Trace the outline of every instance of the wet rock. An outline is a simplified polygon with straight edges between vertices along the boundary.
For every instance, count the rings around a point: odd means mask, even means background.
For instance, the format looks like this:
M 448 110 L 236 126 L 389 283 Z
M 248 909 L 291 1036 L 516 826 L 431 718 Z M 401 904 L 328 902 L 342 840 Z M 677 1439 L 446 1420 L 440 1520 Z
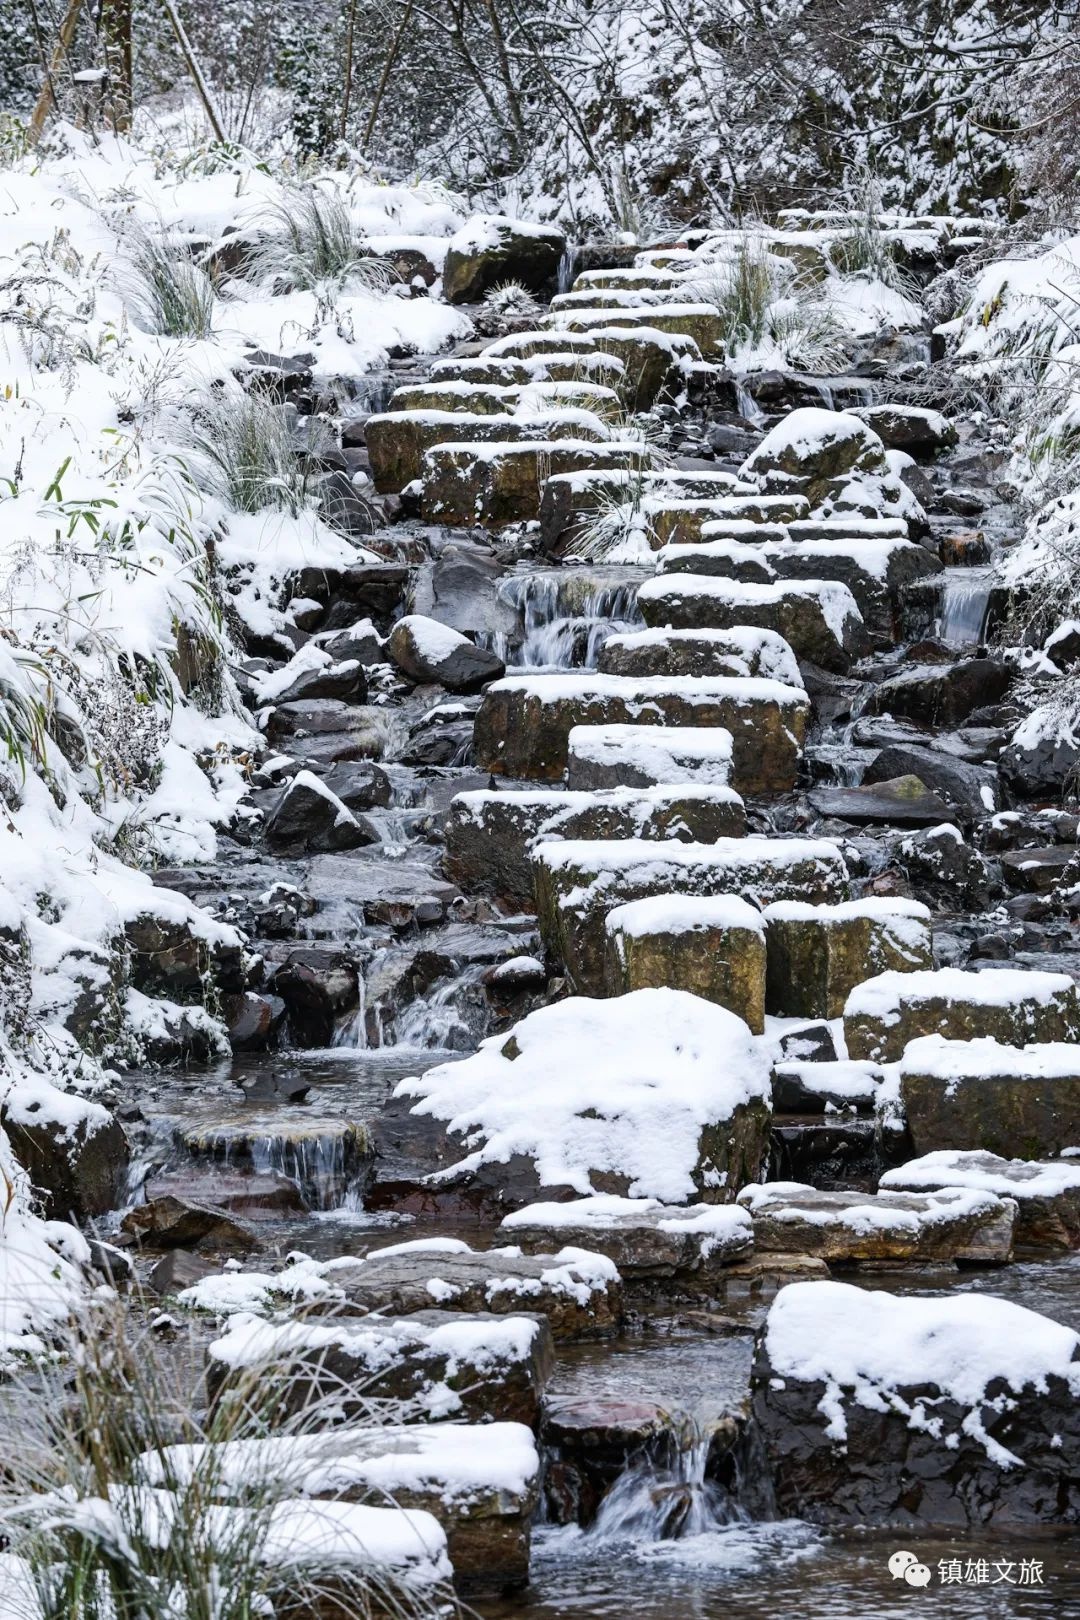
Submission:
M 430 565 L 418 571 L 413 587 L 411 605 L 412 611 L 426 616 L 472 637 L 482 634 L 503 636 L 511 645 L 521 640 L 522 631 L 517 609 L 500 594 L 499 587 L 505 570 L 488 549 L 458 541 L 447 546 Z
M 929 728 L 958 726 L 981 707 L 999 702 L 1012 684 L 1014 671 L 1012 667 L 996 659 L 976 657 L 950 666 L 915 666 L 885 680 L 871 692 L 866 712 L 910 719 Z
M 916 775 L 904 775 L 861 787 L 815 789 L 808 795 L 809 803 L 821 815 L 855 823 L 876 823 L 904 827 L 933 827 L 952 818 L 951 808 Z
M 1076 1336 L 1046 1318 L 1004 1300 L 967 1295 L 944 1298 L 896 1297 L 839 1283 L 797 1283 L 780 1292 L 756 1344 L 750 1412 L 772 1475 L 777 1511 L 825 1525 L 884 1523 L 956 1528 L 1074 1523 L 1078 1515 L 1072 1459 L 1080 1439 L 1074 1395 Z M 1027 1345 L 1030 1354 L 1018 1365 L 1007 1352 L 1014 1345 Z M 1006 1457 L 1019 1459 L 1020 1466 L 1003 1466 Z
M 860 408 L 852 413 L 868 424 L 880 438 L 887 448 L 901 450 L 918 459 L 930 459 L 959 442 L 954 424 L 937 411 L 894 404 L 884 404 Z
M 320 699 L 278 705 L 269 711 L 265 725 L 267 740 L 276 745 L 287 744 L 293 753 L 301 752 L 308 758 L 316 752 L 305 739 L 325 740 L 331 747 L 325 763 L 340 759 L 376 758 L 383 750 L 384 737 L 376 728 L 371 711 L 336 700 Z
M 1080 1249 L 1080 1166 L 1069 1161 L 1004 1158 L 984 1150 L 944 1150 L 932 1152 L 887 1171 L 880 1180 L 882 1189 L 905 1191 L 939 1191 L 947 1188 L 968 1187 L 1013 1199 L 1018 1206 L 1015 1234 L 1017 1244 L 1062 1250 Z
M 505 667 L 501 659 L 470 641 L 467 637 L 438 621 L 414 614 L 396 622 L 387 639 L 387 651 L 401 670 L 414 681 L 437 683 L 452 691 L 467 692 L 477 690 L 488 682 L 504 675 Z
M 813 905 L 799 901 L 777 902 L 765 908 L 767 951 L 766 1007 L 770 1013 L 785 1016 L 832 1019 L 842 1015 L 848 995 L 861 981 L 886 971 L 906 972 L 932 967 L 930 913 L 921 902 L 870 898 L 831 905 Z
M 171 917 L 148 912 L 139 914 L 125 924 L 124 934 L 129 953 L 128 978 L 135 989 L 149 995 L 160 994 L 181 1000 L 203 997 L 207 983 L 213 980 L 223 989 L 237 991 L 244 987 L 243 951 L 238 937 L 232 929 L 205 930 L 193 919 Z
M 789 1181 L 803 1182 L 825 1189 L 871 1188 L 886 1165 L 885 1153 L 891 1144 L 883 1138 L 876 1119 L 859 1116 L 849 1111 L 838 1115 L 813 1113 L 794 1118 L 775 1115 L 770 1135 L 767 1175 L 769 1185 Z
M 585 1397 L 548 1397 L 544 1403 L 540 1434 L 548 1460 L 544 1480 L 545 1511 L 550 1523 L 591 1525 L 604 1495 L 629 1466 L 643 1455 L 652 1455 L 662 1462 L 678 1447 L 671 1412 L 653 1401 L 616 1396 L 589 1396 Z
M 808 1022 L 794 1029 L 785 1030 L 780 1037 L 780 1049 L 785 1059 L 796 1061 L 827 1063 L 837 1061 L 838 1055 L 833 1029 L 828 1022 Z
M 292 951 L 273 973 L 269 988 L 286 1003 L 291 1038 L 302 1046 L 330 1046 L 339 1023 L 357 1007 L 359 994 L 357 969 L 353 961 L 333 946 L 308 945 Z
M 947 1149 L 976 1148 L 999 1154 L 1019 1151 L 1028 1159 L 1057 1154 L 1075 1143 L 1080 1093 L 1080 1062 L 1075 1048 L 1061 1043 L 1019 1049 L 1019 1041 L 975 1035 L 955 1040 L 952 1028 L 908 1043 L 900 1066 L 900 1100 L 915 1153 L 920 1155 Z
M 1003 854 L 999 860 L 1008 887 L 1028 893 L 1052 893 L 1080 879 L 1080 846 L 1065 844 L 1042 849 L 1030 848 Z
M 1020 799 L 1060 798 L 1074 779 L 1080 766 L 1080 746 L 1069 733 L 1060 728 L 1053 729 L 1021 727 L 1001 753 L 999 765 L 1002 777 L 1013 794 Z
M 773 1072 L 773 1106 L 776 1114 L 822 1114 L 828 1110 L 841 1111 L 855 1109 L 862 1113 L 873 1110 L 883 1078 L 882 1070 L 876 1065 L 848 1060 L 837 1060 L 814 1061 L 807 1059 L 778 1063 Z
M 273 1043 L 285 1011 L 284 1003 L 277 997 L 265 996 L 252 991 L 222 997 L 221 1010 L 233 1051 L 263 1051 Z
M 370 618 L 365 618 L 346 628 L 322 633 L 317 639 L 320 645 L 334 662 L 357 662 L 363 669 L 385 661 L 383 640 Z
M 891 745 L 882 749 L 864 773 L 863 784 L 868 786 L 906 776 L 917 776 L 932 794 L 943 800 L 951 809 L 961 811 L 965 820 L 980 820 L 997 810 L 999 795 L 997 769 L 973 764 L 930 748 L 900 745 Z
M 392 787 L 386 772 L 374 763 L 362 761 L 344 761 L 330 766 L 322 777 L 323 785 L 354 813 L 390 806 L 392 798 Z
M 486 292 L 507 281 L 517 282 L 534 292 L 544 292 L 557 284 L 559 265 L 566 248 L 566 237 L 555 228 L 523 222 L 496 215 L 475 215 L 451 238 L 443 268 L 443 289 L 446 300 L 452 304 L 477 303 Z
M 353 849 L 378 842 L 377 833 L 361 819 L 357 818 L 322 779 L 304 769 L 289 782 L 265 824 L 265 837 L 272 846 L 297 854 L 330 852 Z
M 247 1100 L 257 1102 L 295 1103 L 304 1101 L 311 1090 L 311 1082 L 303 1073 L 291 1074 L 276 1070 L 260 1069 L 255 1075 L 240 1077 L 237 1081 Z
M 762 915 L 756 907 L 735 895 L 712 897 L 673 897 L 660 895 L 616 907 L 606 916 L 605 929 L 607 943 L 604 988 L 612 996 L 646 988 L 667 987 L 685 989 L 738 1015 L 756 1035 L 764 1032 L 766 943 Z
M 535 906 L 531 848 L 541 838 L 587 838 L 681 839 L 706 844 L 724 837 L 740 837 L 745 829 L 745 815 L 739 798 L 728 789 L 678 785 L 640 789 L 626 788 L 595 792 L 477 790 L 457 795 L 452 802 L 445 830 L 444 866 L 448 877 L 468 894 L 486 893 L 509 905 L 530 911 Z
M 369 617 L 377 624 L 388 623 L 397 610 L 409 582 L 409 569 L 399 563 L 383 562 L 366 562 L 331 569 L 308 566 L 289 577 L 285 587 L 289 595 L 317 601 L 325 606 L 323 630 L 344 630 L 353 628 L 359 618 Z
M 1058 625 L 1045 639 L 1043 647 L 1048 657 L 1062 670 L 1070 670 L 1080 659 L 1080 622 L 1069 620 Z
M 911 883 L 914 891 L 933 899 L 946 909 L 953 910 L 959 906 L 974 910 L 985 908 L 991 891 L 990 873 L 980 853 L 966 842 L 954 826 L 943 825 L 914 833 L 900 841 L 893 853 L 894 862 Z
M 174 1193 L 165 1193 L 127 1211 L 121 1222 L 121 1230 L 127 1237 L 143 1246 L 154 1248 L 186 1248 L 201 1247 L 208 1250 L 241 1251 L 256 1247 L 257 1238 L 251 1227 L 222 1208 L 193 1202 Z
M 805 1252 L 837 1265 L 873 1262 L 896 1264 L 928 1264 L 957 1261 L 982 1264 L 1005 1264 L 1012 1256 L 1016 1203 L 989 1192 L 955 1188 L 925 1193 L 891 1191 L 868 1194 L 821 1190 L 807 1185 L 782 1181 L 743 1188 L 738 1202 L 752 1213 L 756 1251 Z
M 642 724 L 716 726 L 731 732 L 733 742 L 732 786 L 742 795 L 791 791 L 810 707 L 804 692 L 771 682 L 717 679 L 708 681 L 662 680 L 627 682 L 617 677 L 579 674 L 508 677 L 488 688 L 476 716 L 475 747 L 477 766 L 498 775 L 534 780 L 559 780 L 566 768 L 570 732 L 578 725 Z
M 894 1062 L 903 1057 L 907 1044 L 920 1036 L 938 1035 L 958 1042 L 986 1038 L 1021 1046 L 1029 1042 L 1069 1042 L 1080 1036 L 1080 1002 L 1072 979 L 1058 973 L 986 969 L 978 973 L 952 969 L 911 973 L 886 972 L 853 989 L 844 1010 L 844 1032 L 850 1057 L 878 1062 Z M 992 1145 L 970 1141 L 962 1143 L 935 1143 L 930 1146 Z
M 308 1207 L 295 1180 L 276 1172 L 266 1171 L 255 1173 L 201 1168 L 197 1170 L 173 1170 L 154 1174 L 144 1183 L 145 1205 L 136 1207 L 131 1213 L 160 1204 L 149 1216 L 150 1232 L 168 1234 L 184 1224 L 182 1210 L 169 1211 L 162 1201 L 169 1199 L 196 1209 L 210 1208 L 238 1216 L 245 1221 L 257 1221 L 306 1212 Z M 133 1230 L 138 1236 L 144 1228 L 136 1221 Z M 172 1240 L 183 1247 L 187 1240 L 178 1236 Z
M 363 703 L 366 699 L 366 682 L 363 669 L 356 660 L 333 661 L 326 655 L 319 654 L 317 661 L 305 647 L 290 663 L 268 680 L 264 678 L 255 684 L 256 700 L 260 702 L 272 701 L 279 704 L 320 699 L 336 699 L 346 702 Z M 286 680 L 294 666 L 296 671 L 292 679 Z
M 554 1363 L 553 1341 L 546 1318 L 531 1315 L 501 1316 L 429 1310 L 401 1319 L 339 1316 L 309 1326 L 299 1351 L 294 1324 L 254 1324 L 233 1320 L 223 1337 L 208 1347 L 206 1385 L 214 1403 L 228 1391 L 259 1389 L 269 1416 L 272 1401 L 284 1416 L 330 1400 L 341 1420 L 367 1420 L 374 1400 L 391 1400 L 412 1403 L 418 1421 L 449 1419 L 537 1424 L 542 1393 Z
M 371 1134 L 364 1124 L 307 1109 L 283 1115 L 279 1104 L 264 1108 L 248 1105 L 227 1111 L 219 1121 L 207 1116 L 193 1125 L 181 1119 L 173 1123 L 173 1140 L 203 1170 L 208 1164 L 243 1173 L 265 1171 L 267 1166 L 293 1183 L 311 1208 L 339 1208 L 349 1196 L 361 1196 L 372 1178 L 374 1150 Z
M 51 1218 L 84 1220 L 102 1215 L 115 1206 L 129 1158 L 129 1145 L 122 1126 L 105 1108 L 84 1099 L 67 1095 L 46 1100 L 35 1093 L 24 1099 L 17 1087 L 5 1100 L 2 1122 L 17 1160 L 44 1198 L 46 1211 Z
M 866 645 L 865 626 L 851 591 L 841 583 L 830 581 L 749 584 L 707 575 L 666 573 L 646 582 L 639 590 L 637 602 L 648 627 L 680 630 L 727 629 L 745 625 L 769 630 L 785 638 L 798 658 L 806 658 L 826 669 L 843 672 Z
M 828 903 L 843 896 L 847 871 L 837 846 L 821 841 L 754 838 L 720 840 L 713 845 L 677 844 L 658 845 L 642 840 L 607 842 L 568 841 L 542 843 L 534 854 L 534 872 L 541 933 L 549 950 L 563 963 L 575 988 L 584 995 L 602 995 L 607 944 L 604 919 L 615 906 L 659 895 L 740 895 L 759 904 L 806 895 Z
M 657 630 L 614 635 L 607 639 L 597 655 L 598 672 L 637 679 L 671 676 L 711 677 L 726 675 L 768 678 L 796 688 L 802 683 L 798 663 L 787 641 L 773 632 L 740 627 L 729 630 L 673 631 Z
M 197 1253 L 178 1249 L 170 1249 L 154 1265 L 148 1273 L 148 1284 L 160 1296 L 173 1295 L 218 1272 L 220 1263 Z

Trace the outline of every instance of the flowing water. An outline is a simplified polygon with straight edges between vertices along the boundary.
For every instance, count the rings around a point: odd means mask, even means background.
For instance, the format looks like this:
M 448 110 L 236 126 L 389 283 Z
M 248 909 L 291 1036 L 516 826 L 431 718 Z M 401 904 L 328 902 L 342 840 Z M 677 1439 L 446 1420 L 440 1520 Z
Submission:
M 510 667 L 517 669 L 552 670 L 577 668 L 594 669 L 600 649 L 611 635 L 640 628 L 643 622 L 635 598 L 642 575 L 631 569 L 591 569 L 530 572 L 511 576 L 500 587 L 499 594 L 520 616 L 523 633 L 519 639 L 498 631 L 487 636 L 486 643 Z
M 939 638 L 951 646 L 960 647 L 976 645 L 981 641 L 986 621 L 993 582 L 993 571 L 990 567 L 948 568 L 944 574 L 941 612 L 937 627 Z

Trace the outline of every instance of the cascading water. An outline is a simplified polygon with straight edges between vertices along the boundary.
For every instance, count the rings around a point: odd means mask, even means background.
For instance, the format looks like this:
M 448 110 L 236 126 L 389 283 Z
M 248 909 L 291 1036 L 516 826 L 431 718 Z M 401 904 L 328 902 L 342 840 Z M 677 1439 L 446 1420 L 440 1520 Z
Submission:
M 735 385 L 736 403 L 738 412 L 743 419 L 755 427 L 764 425 L 767 417 L 742 382 L 736 380 Z
M 577 245 L 568 242 L 560 259 L 557 276 L 557 292 L 562 295 L 570 290 L 576 277 L 579 252 Z
M 936 633 L 950 646 L 968 646 L 978 644 L 982 638 L 987 616 L 994 574 L 990 568 L 958 568 L 945 570 L 941 609 Z
M 487 638 L 490 646 L 509 667 L 543 669 L 595 668 L 599 650 L 611 634 L 641 627 L 642 621 L 637 604 L 637 581 L 624 579 L 598 582 L 582 593 L 579 576 L 572 571 L 563 574 L 535 573 L 511 577 L 500 586 L 500 597 L 520 614 L 524 635 L 517 643 L 500 631 Z
M 721 1483 L 707 1477 L 712 1431 L 690 1414 L 681 1414 L 674 1436 L 675 1448 L 664 1463 L 647 1457 L 626 1470 L 607 1493 L 588 1536 L 595 1541 L 648 1543 L 700 1536 L 735 1523 L 746 1522 L 749 1516 Z

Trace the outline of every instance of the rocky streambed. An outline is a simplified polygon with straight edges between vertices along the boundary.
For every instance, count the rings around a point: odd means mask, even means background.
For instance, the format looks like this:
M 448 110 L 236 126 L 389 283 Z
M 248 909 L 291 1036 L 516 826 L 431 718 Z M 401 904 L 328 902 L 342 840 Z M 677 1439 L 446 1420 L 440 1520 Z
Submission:
M 1080 1243 L 1078 816 L 1060 800 L 1066 765 L 1015 734 L 1053 657 L 994 648 L 994 559 L 1016 528 L 986 428 L 926 407 L 929 351 L 879 333 L 842 378 L 727 370 L 715 310 L 679 285 L 716 250 L 706 239 L 585 273 L 532 325 L 421 367 L 407 360 L 384 412 L 335 424 L 375 487 L 354 567 L 298 574 L 238 673 L 266 744 L 216 863 L 154 874 L 240 931 L 241 945 L 210 958 L 179 931 L 143 940 L 144 982 L 193 1010 L 160 1037 L 162 1068 L 123 1077 L 117 1115 L 128 1145 L 93 1138 L 52 1166 L 44 1140 L 35 1169 L 61 1209 L 104 1223 L 114 1267 L 172 1334 L 195 1334 L 212 1396 L 246 1378 L 282 1383 L 282 1411 L 339 1393 L 300 1492 L 321 1497 L 330 1456 L 358 1501 L 384 1490 L 444 1522 L 459 1588 L 493 1615 L 791 1613 L 894 1614 L 912 1599 L 888 1558 L 911 1546 L 958 1614 L 1059 1615 L 1080 1599 L 1077 1561 L 1064 1535 L 1080 1514 L 1075 1252 Z M 234 1056 L 203 1067 L 198 1008 L 208 996 L 227 1020 Z M 369 1424 L 371 1400 L 398 1403 L 392 1441 Z M 105 1171 L 127 1158 L 123 1192 Z

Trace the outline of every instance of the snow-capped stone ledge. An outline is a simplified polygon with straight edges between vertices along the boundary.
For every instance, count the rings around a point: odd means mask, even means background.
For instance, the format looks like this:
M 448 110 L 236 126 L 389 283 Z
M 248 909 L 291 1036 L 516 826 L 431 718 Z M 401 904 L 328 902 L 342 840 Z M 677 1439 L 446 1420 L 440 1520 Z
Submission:
M 1018 1243 L 1069 1249 L 1080 1247 L 1080 1163 L 1068 1159 L 1032 1161 L 1016 1158 L 1007 1159 L 983 1150 L 937 1150 L 887 1171 L 881 1178 L 880 1187 L 887 1190 L 930 1191 L 952 1188 L 969 1188 L 1013 1199 L 1019 1207 L 1015 1235 Z
M 809 1253 L 835 1263 L 887 1262 L 897 1264 L 947 1262 L 1002 1264 L 1011 1259 L 1016 1208 L 1013 1201 L 979 1189 L 950 1188 L 933 1192 L 880 1192 L 876 1194 L 823 1190 L 791 1181 L 745 1186 L 737 1201 L 753 1215 L 755 1247 L 760 1251 Z
M 1067 975 L 1033 970 L 1006 969 L 977 972 L 946 968 L 909 973 L 886 971 L 857 986 L 848 997 L 843 1015 L 849 1057 L 891 1063 L 902 1057 L 907 1044 L 919 1037 L 938 1034 L 953 1042 L 987 1038 L 1023 1046 L 1029 1042 L 1056 1043 L 1080 1038 L 1080 1003 L 1074 983 Z

